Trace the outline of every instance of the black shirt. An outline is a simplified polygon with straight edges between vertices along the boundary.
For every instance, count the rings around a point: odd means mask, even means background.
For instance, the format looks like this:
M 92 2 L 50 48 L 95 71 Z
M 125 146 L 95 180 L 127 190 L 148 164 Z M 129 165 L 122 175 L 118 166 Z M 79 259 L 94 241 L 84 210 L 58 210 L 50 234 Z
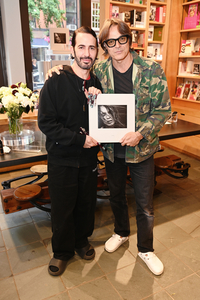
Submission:
M 120 94 L 132 94 L 133 92 L 132 74 L 133 68 L 133 63 L 132 63 L 129 69 L 124 73 L 122 73 L 117 70 L 113 67 L 114 83 L 114 92 Z M 125 158 L 125 151 L 126 147 L 121 145 L 120 143 L 115 143 L 114 146 L 114 156 L 121 158 Z

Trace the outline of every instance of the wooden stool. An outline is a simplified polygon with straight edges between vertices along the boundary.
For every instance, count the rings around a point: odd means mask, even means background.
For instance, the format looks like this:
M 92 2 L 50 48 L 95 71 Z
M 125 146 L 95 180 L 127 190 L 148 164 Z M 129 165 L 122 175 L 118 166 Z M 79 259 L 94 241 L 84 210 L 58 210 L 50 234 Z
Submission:
M 36 198 L 40 195 L 42 189 L 41 186 L 33 184 L 29 184 L 31 185 L 26 185 L 16 188 L 13 194 L 15 199 L 18 201 L 29 201 Z
M 48 166 L 46 165 L 34 165 L 36 166 L 32 166 L 30 169 L 30 171 L 34 174 L 38 175 L 42 175 L 42 174 L 44 175 L 48 173 L 48 168 L 47 170 Z

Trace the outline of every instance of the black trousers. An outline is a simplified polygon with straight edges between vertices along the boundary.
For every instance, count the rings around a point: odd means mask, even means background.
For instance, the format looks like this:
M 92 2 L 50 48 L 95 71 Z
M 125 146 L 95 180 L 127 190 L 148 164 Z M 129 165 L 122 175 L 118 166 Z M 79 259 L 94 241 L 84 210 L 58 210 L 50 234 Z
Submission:
M 67 260 L 73 256 L 75 248 L 82 248 L 88 244 L 88 237 L 92 235 L 94 227 L 94 218 L 96 203 L 97 179 L 97 172 L 96 165 L 78 168 L 65 166 L 61 166 L 50 163 L 48 163 L 48 182 L 51 201 L 51 210 L 52 230 L 53 234 L 52 239 L 52 246 L 55 259 Z
M 152 155 L 149 159 L 139 163 L 125 163 L 125 160 L 120 158 L 115 157 L 114 164 L 105 158 L 105 162 L 108 181 L 109 188 L 111 196 L 110 201 L 112 210 L 115 217 L 114 228 L 115 226 L 114 232 L 124 237 L 129 235 L 130 231 L 128 207 L 125 191 L 126 187 L 127 167 L 129 167 L 130 173 L 132 180 L 134 191 L 137 210 L 136 218 L 137 222 L 137 247 L 140 252 L 150 252 L 154 251 L 153 246 L 153 235 L 154 217 L 153 202 L 154 180 L 154 160 Z

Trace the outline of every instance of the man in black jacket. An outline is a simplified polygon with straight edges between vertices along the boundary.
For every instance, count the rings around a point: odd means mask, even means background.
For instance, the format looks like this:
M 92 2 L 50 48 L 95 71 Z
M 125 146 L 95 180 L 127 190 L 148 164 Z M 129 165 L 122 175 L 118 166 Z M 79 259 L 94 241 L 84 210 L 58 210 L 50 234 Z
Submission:
M 57 276 L 62 274 L 66 267 L 68 260 L 73 257 L 76 251 L 81 258 L 88 260 L 94 258 L 95 254 L 94 248 L 88 243 L 88 237 L 92 234 L 94 227 L 94 218 L 96 199 L 97 177 L 97 154 L 99 149 L 97 141 L 88 135 L 80 134 L 80 128 L 84 128 L 86 133 L 88 130 L 88 109 L 87 99 L 85 95 L 89 87 L 93 86 L 101 90 L 101 86 L 99 81 L 90 70 L 94 63 L 98 52 L 98 45 L 95 32 L 87 27 L 81 27 L 75 31 L 72 40 L 72 53 L 74 61 L 71 67 L 65 66 L 60 76 L 54 74 L 45 84 L 41 91 L 40 96 L 38 116 L 38 124 L 40 129 L 46 136 L 46 147 L 48 154 L 48 179 L 49 191 L 51 199 L 51 207 L 52 229 L 53 233 L 52 240 L 52 246 L 54 255 L 49 264 L 48 270 L 51 275 Z

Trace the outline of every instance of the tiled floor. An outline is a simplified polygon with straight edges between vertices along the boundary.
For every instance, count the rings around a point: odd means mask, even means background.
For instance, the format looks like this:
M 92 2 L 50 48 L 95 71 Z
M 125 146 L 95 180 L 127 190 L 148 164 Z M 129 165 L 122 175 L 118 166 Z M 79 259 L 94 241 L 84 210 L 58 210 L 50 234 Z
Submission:
M 168 149 L 163 152 L 155 155 L 176 154 L 191 165 L 188 179 L 174 179 L 166 175 L 162 175 L 157 178 L 157 188 L 162 192 L 154 196 L 155 214 L 154 243 L 155 252 L 165 265 L 165 272 L 160 276 L 154 276 L 137 255 L 136 240 L 135 206 L 133 202 L 133 190 L 127 186 L 127 195 L 130 205 L 130 211 L 131 232 L 130 239 L 114 253 L 110 254 L 104 251 L 104 242 L 113 234 L 113 218 L 108 200 L 102 200 L 98 199 L 96 213 L 96 221 L 95 230 L 90 240 L 97 252 L 94 261 L 83 261 L 77 255 L 72 259 L 63 275 L 59 277 L 53 277 L 48 274 L 47 268 L 49 260 L 52 255 L 50 237 L 51 239 L 51 223 L 49 217 L 46 213 L 34 208 L 11 214 L 5 215 L 1 207 L 0 215 L 0 300 L 40 300 L 44 299 L 61 300 L 91 300 L 95 299 L 104 300 L 139 300 L 143 299 L 152 300 L 189 300 L 200 299 L 200 161 L 191 158 Z M 0 174 L 0 181 L 27 173 L 27 170 Z

